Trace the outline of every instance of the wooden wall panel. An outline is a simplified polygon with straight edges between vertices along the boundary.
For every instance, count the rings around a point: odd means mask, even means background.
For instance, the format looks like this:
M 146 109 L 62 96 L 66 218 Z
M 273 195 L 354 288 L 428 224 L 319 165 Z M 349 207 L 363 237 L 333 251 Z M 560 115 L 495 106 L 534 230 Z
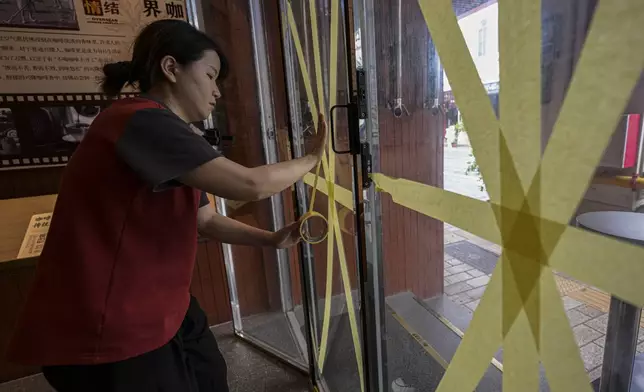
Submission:
M 29 266 L 17 268 L 7 268 L 5 267 L 0 270 L 0 312 L 2 312 L 2 317 L 0 317 L 0 383 L 23 377 L 32 374 L 39 372 L 39 368 L 31 366 L 24 366 L 8 362 L 5 355 L 13 330 L 25 301 L 28 290 L 35 275 L 35 266 Z
M 232 319 L 228 286 L 222 252 L 221 243 L 214 241 L 207 241 L 199 244 L 194 272 L 191 287 L 191 292 L 198 300 L 201 306 L 207 315 L 210 325 L 215 325 L 230 321 Z
M 392 101 L 396 98 L 396 28 L 397 24 L 394 1 L 384 0 L 376 9 L 376 35 L 378 82 L 378 96 L 381 150 L 381 173 L 439 187 L 443 186 L 443 121 L 440 112 L 432 110 L 433 99 L 438 96 L 436 85 L 432 79 L 438 70 L 430 58 L 433 49 L 427 28 L 417 3 L 405 3 L 403 8 L 402 79 L 402 99 L 410 115 L 395 119 L 390 108 Z M 414 292 L 418 297 L 427 298 L 441 293 L 443 288 L 443 226 L 441 222 L 402 207 L 392 202 L 389 196 L 383 194 L 383 244 L 385 280 L 385 294 L 389 295 L 408 290 Z
M 206 31 L 219 43 L 230 65 L 230 73 L 221 86 L 229 133 L 234 139 L 233 143 L 224 153 L 228 158 L 246 166 L 256 166 L 265 163 L 262 147 L 260 113 L 258 103 L 250 24 L 247 1 L 208 1 L 204 14 Z M 241 310 L 244 315 L 279 309 L 280 301 L 275 250 L 267 248 L 263 249 L 234 246 L 233 250 Z M 266 201 L 253 203 L 248 207 L 249 213 L 234 216 L 248 224 L 267 229 L 271 227 L 270 203 Z
M 58 193 L 59 185 L 64 167 L 42 167 L 42 168 L 11 170 L 6 170 L 0 171 L 0 200 L 6 199 L 35 196 L 54 194 Z

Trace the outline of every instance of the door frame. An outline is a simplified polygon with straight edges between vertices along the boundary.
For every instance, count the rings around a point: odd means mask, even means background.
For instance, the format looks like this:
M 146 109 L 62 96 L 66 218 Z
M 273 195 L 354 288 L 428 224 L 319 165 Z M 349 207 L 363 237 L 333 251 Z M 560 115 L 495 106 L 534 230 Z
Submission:
M 339 34 L 338 39 L 345 39 L 346 75 L 337 75 L 348 79 L 348 123 L 353 175 L 352 187 L 356 253 L 356 267 L 359 301 L 360 332 L 365 391 L 385 391 L 386 369 L 383 363 L 386 347 L 384 335 L 384 300 L 382 282 L 382 268 L 380 198 L 369 180 L 372 155 L 377 166 L 378 160 L 377 89 L 375 67 L 375 52 L 373 16 L 374 0 L 340 0 L 341 20 L 345 34 Z M 239 302 L 232 247 L 222 243 L 229 288 L 235 334 L 240 338 L 293 367 L 310 375 L 312 385 L 323 391 L 328 389 L 317 365 L 318 342 L 320 338 L 321 322 L 318 306 L 313 252 L 309 243 L 301 243 L 298 248 L 300 267 L 305 336 L 301 336 L 301 330 L 294 312 L 288 251 L 277 251 L 281 309 L 290 323 L 292 335 L 300 334 L 295 340 L 309 364 L 299 363 L 286 354 L 244 332 Z M 256 77 L 265 163 L 277 163 L 277 146 L 273 99 L 262 2 L 258 0 L 248 0 Z M 279 10 L 283 58 L 290 124 L 289 131 L 292 158 L 302 157 L 304 151 L 301 115 L 299 105 L 299 83 L 290 27 L 285 14 L 287 0 L 279 0 Z M 273 231 L 284 226 L 284 209 L 281 196 L 277 194 L 270 199 Z M 299 180 L 293 193 L 298 218 L 307 211 L 308 199 L 305 183 Z M 364 73 L 358 74 L 356 67 L 355 26 L 359 26 L 361 32 Z M 219 212 L 226 216 L 226 203 L 222 198 L 215 198 Z M 188 0 L 190 14 L 198 15 L 200 10 L 195 4 L 198 0 Z M 360 135 L 360 118 L 366 122 L 367 135 Z M 203 18 L 196 16 L 197 28 Z
M 387 391 L 391 388 L 386 384 L 388 378 L 386 361 L 387 351 L 385 314 L 384 265 L 382 246 L 382 218 L 381 195 L 371 183 L 363 192 L 363 212 L 356 220 L 364 229 L 364 254 L 363 263 L 365 271 L 363 291 L 365 299 L 363 316 L 366 321 L 365 334 L 365 357 L 370 369 L 368 383 L 368 391 Z M 360 32 L 360 51 L 362 62 L 362 80 L 360 84 L 359 104 L 364 110 L 362 118 L 365 123 L 365 132 L 361 141 L 369 146 L 369 172 L 380 172 L 380 142 L 378 116 L 378 83 L 375 34 L 376 30 L 374 12 L 377 0 L 352 0 L 355 8 L 355 32 Z
M 258 102 L 261 124 L 260 131 L 264 156 L 264 164 L 270 164 L 278 162 L 278 150 L 274 117 L 274 107 L 267 49 L 267 41 L 262 4 L 261 0 L 248 0 L 248 8 Z M 298 370 L 308 374 L 306 363 L 274 346 L 270 342 L 266 342 L 248 333 L 244 329 L 240 306 L 234 255 L 231 244 L 222 244 L 222 250 L 228 284 L 234 334 L 239 338 L 275 358 Z M 286 319 L 290 334 L 295 344 L 305 359 L 308 354 L 308 349 L 295 315 L 293 302 L 289 252 L 285 249 L 275 249 L 278 273 L 280 301 L 280 310 Z M 271 229 L 275 231 L 284 227 L 284 206 L 280 193 L 269 198 L 271 215 Z M 226 200 L 219 197 L 214 197 L 218 212 L 224 216 L 228 215 Z M 195 20 L 202 21 L 204 16 L 198 16 L 202 11 L 196 4 L 199 0 L 186 0 L 194 4 L 188 9 L 191 16 L 194 10 Z

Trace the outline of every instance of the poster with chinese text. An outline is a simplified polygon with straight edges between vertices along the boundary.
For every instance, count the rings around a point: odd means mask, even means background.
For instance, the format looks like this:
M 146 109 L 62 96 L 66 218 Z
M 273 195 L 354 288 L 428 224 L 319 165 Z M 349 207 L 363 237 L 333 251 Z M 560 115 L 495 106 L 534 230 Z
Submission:
M 110 104 L 110 100 L 99 92 L 103 64 L 129 59 L 134 38 L 144 26 L 156 20 L 170 18 L 186 20 L 185 0 L 0 0 L 0 170 L 65 164 L 99 113 Z M 136 93 L 132 89 L 124 93 Z
M 97 93 L 102 67 L 106 63 L 129 59 L 131 43 L 141 29 L 154 20 L 168 18 L 187 19 L 184 0 L 4 0 L 0 4 L 0 93 L 5 95 L 52 94 L 86 94 Z
M 36 257 L 41 254 L 47 235 L 52 215 L 52 213 L 44 213 L 42 214 L 37 214 L 32 216 L 17 257 L 19 259 L 23 258 Z

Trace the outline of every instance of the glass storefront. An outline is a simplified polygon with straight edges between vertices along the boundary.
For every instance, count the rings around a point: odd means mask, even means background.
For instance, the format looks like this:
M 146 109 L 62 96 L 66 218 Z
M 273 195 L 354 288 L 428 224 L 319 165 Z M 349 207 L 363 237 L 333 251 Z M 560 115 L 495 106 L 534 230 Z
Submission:
M 280 1 L 283 59 L 290 119 L 290 138 L 293 157 L 305 153 L 307 135 L 317 130 L 317 112 L 325 113 L 332 129 L 329 148 L 316 185 L 314 172 L 296 186 L 299 216 L 312 209 L 328 219 L 328 238 L 320 243 L 303 243 L 299 253 L 304 305 L 299 302 L 292 307 L 310 349 L 316 386 L 330 391 L 537 390 L 588 390 L 617 391 L 629 384 L 630 370 L 640 350 L 638 305 L 643 303 L 632 261 L 642 253 L 637 232 L 638 176 L 641 172 L 641 89 L 638 83 L 644 58 L 625 49 L 643 40 L 631 28 L 644 19 L 638 2 L 601 3 L 596 1 L 497 1 L 471 0 L 402 2 L 398 0 L 326 0 L 294 2 Z M 323 221 L 310 220 L 311 231 L 322 230 Z M 627 350 L 618 361 L 614 348 Z
M 219 141 L 223 127 L 240 140 L 229 157 L 249 165 L 269 164 L 306 155 L 312 135 L 320 129 L 318 113 L 323 114 L 329 129 L 328 149 L 320 166 L 292 188 L 259 203 L 242 203 L 216 198 L 217 211 L 250 224 L 275 230 L 300 217 L 307 217 L 302 230 L 312 235 L 296 249 L 282 250 L 200 244 L 193 286 L 208 314 L 227 319 L 226 299 L 212 293 L 227 283 L 236 335 L 310 375 L 312 384 L 322 391 L 344 392 L 519 391 L 639 391 L 644 348 L 644 334 L 640 334 L 644 273 L 634 262 L 644 257 L 644 208 L 644 128 L 643 34 L 644 6 L 637 0 L 311 0 L 249 1 L 226 16 L 249 24 L 248 46 L 233 47 L 240 96 L 217 114 L 206 122 L 206 136 Z M 56 83 L 24 86 L 25 94 L 14 93 L 18 68 L 0 68 L 12 94 L 0 94 L 0 171 L 47 166 L 58 175 L 93 118 L 109 103 L 86 86 L 96 69 L 60 96 Z M 13 191 L 3 187 L 4 217 L 20 230 L 3 235 L 2 261 L 27 258 L 19 251 L 29 219 L 51 211 L 56 195 L 23 198 L 35 194 Z M 214 36 L 217 10 L 204 14 L 195 1 L 189 1 L 182 16 Z M 11 294 L 4 307 L 16 312 L 31 275 L 12 271 Z M 62 17 L 58 30 L 93 31 L 98 27 Z M 8 42 L 27 42 L 14 30 L 0 34 Z M 64 44 L 75 50 L 91 44 L 81 41 Z M 10 368 L 5 379 L 24 374 Z M 123 49 L 124 41 L 101 43 Z M 251 56 L 253 64 L 239 64 Z

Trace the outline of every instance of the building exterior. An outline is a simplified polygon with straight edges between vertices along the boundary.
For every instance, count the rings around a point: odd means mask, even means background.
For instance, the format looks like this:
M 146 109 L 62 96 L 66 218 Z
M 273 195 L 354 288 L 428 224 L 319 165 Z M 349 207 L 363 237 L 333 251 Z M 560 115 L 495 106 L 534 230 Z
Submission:
M 489 94 L 495 108 L 498 112 L 499 70 L 498 12 L 498 4 L 496 0 L 492 0 L 481 5 L 468 12 L 461 14 L 458 22 L 470 53 L 481 80 Z M 443 71 L 443 89 L 446 103 L 453 101 L 453 96 L 447 75 Z

